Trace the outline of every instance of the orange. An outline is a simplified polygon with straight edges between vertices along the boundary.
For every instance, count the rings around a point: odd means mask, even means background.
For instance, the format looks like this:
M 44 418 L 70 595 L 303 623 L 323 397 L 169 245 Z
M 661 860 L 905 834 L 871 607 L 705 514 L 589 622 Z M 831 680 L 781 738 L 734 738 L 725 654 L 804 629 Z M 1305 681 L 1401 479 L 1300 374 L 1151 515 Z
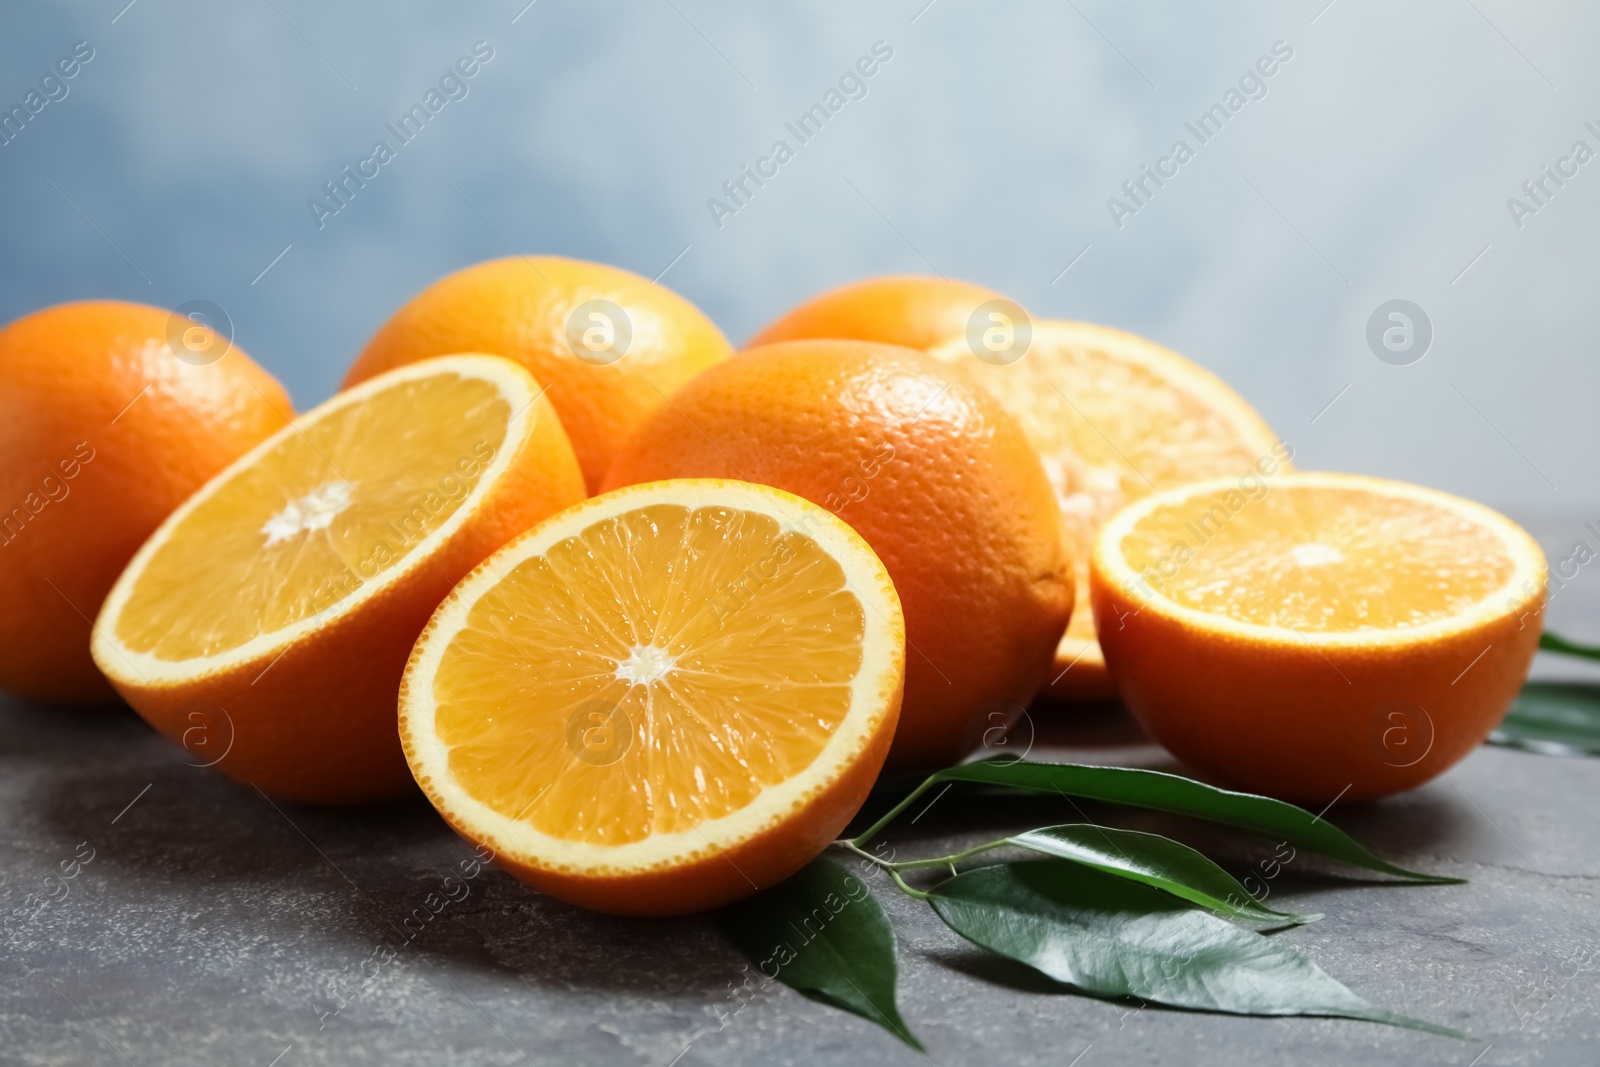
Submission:
M 995 301 L 1009 303 L 1003 295 L 972 283 L 920 276 L 886 276 L 857 282 L 826 292 L 794 308 L 756 334 L 748 343 L 748 347 L 802 339 L 847 339 L 872 341 L 923 349 L 965 333 L 975 312 L 982 306 Z
M 1291 447 L 1279 441 L 1246 401 L 1214 375 L 1170 350 L 1131 333 L 1082 322 L 1042 321 L 1031 324 L 1031 342 L 1023 353 L 1020 345 L 995 360 L 962 337 L 931 350 L 933 357 L 966 367 L 1015 415 L 1041 456 L 1057 496 L 1074 559 L 1079 603 L 1087 603 L 1088 561 L 1096 530 L 1120 507 L 1158 490 L 1218 476 L 1242 476 L 1253 470 L 1268 480 L 1290 469 Z M 1063 700 L 1105 700 L 1117 696 L 1096 638 L 1094 617 L 1086 610 L 1075 613 L 1057 652 L 1045 694 Z
M 438 280 L 400 309 L 373 337 L 345 376 L 346 387 L 389 369 L 424 358 L 456 352 L 492 352 L 520 362 L 546 388 L 572 442 L 590 492 L 597 488 L 620 441 L 673 391 L 701 370 L 730 356 L 730 346 L 715 325 L 687 300 L 647 279 L 615 267 L 552 256 L 505 258 L 478 264 Z
M 110 702 L 116 697 L 90 657 L 90 624 L 120 571 L 159 522 L 206 480 L 290 420 L 291 402 L 279 383 L 224 337 L 172 312 L 139 304 L 97 301 L 58 305 L 23 317 L 0 330 L 0 605 L 0 687 L 36 701 L 67 704 Z
M 637 486 L 593 498 L 546 521 L 489 558 L 441 603 L 410 656 L 400 697 L 400 731 L 413 773 L 435 806 L 458 833 L 493 850 L 497 863 L 540 890 L 585 907 L 633 915 L 679 914 L 712 908 L 783 880 L 834 841 L 866 797 L 894 734 L 904 670 L 904 629 L 894 587 L 867 543 L 826 510 L 768 487 L 719 480 L 684 480 Z
M 415 363 L 345 391 L 294 421 L 212 479 L 166 520 L 137 553 L 108 596 L 96 625 L 92 652 L 100 668 L 141 716 L 206 762 L 277 797 L 306 802 L 355 804 L 409 792 L 411 782 L 395 732 L 397 694 L 406 657 L 433 610 L 459 579 L 511 537 L 583 496 L 583 483 L 570 445 L 538 383 L 521 366 L 494 356 L 462 355 Z
M 849 523 L 883 560 L 903 603 L 908 646 L 904 710 L 888 765 L 895 770 L 945 765 L 967 754 L 989 730 L 998 732 L 1019 714 L 1044 676 L 1073 604 L 1070 561 L 1063 548 L 1057 510 L 1040 461 L 1015 421 L 991 396 L 960 372 L 911 349 L 853 341 L 798 341 L 755 348 L 703 373 L 671 398 L 625 442 L 606 481 L 608 488 L 665 478 L 728 477 L 775 486 L 822 505 Z
M 1227 477 L 1148 496 L 1110 519 L 1096 540 L 1091 573 L 1093 604 L 1104 654 L 1126 702 L 1147 731 L 1182 761 L 1235 786 L 1317 806 L 1390 794 L 1425 782 L 1459 761 L 1495 728 L 1523 683 L 1538 644 L 1544 603 L 1546 564 L 1537 544 L 1516 524 L 1481 505 L 1419 487 L 1353 474 L 1285 474 L 1273 480 Z
M 1087 602 L 1088 560 L 1095 531 L 1119 506 L 1159 489 L 1225 474 L 1242 474 L 1258 462 L 1287 471 L 1290 452 L 1242 398 L 1218 378 L 1170 350 L 1131 333 L 1081 322 L 1035 321 L 1000 293 L 965 282 L 913 276 L 869 279 L 825 293 L 791 310 L 755 336 L 751 345 L 801 338 L 841 338 L 876 341 L 922 349 L 945 362 L 962 364 L 1012 412 L 1043 459 L 1063 512 L 1080 605 Z M 1075 611 L 1046 682 L 1044 695 L 1067 701 L 1109 700 L 1117 697 L 1098 644 L 1090 611 Z

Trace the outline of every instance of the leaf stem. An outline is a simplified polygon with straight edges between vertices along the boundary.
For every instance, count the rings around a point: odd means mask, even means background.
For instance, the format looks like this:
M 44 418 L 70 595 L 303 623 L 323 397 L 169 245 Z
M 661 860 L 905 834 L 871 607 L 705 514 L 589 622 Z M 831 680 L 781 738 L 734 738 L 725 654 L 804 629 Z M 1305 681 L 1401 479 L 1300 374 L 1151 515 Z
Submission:
M 906 883 L 898 872 L 891 869 L 889 873 L 891 877 L 902 891 L 915 898 L 921 900 L 927 900 L 930 895 L 928 892 L 917 890 Z
M 831 844 L 850 852 L 886 870 L 893 868 L 894 864 L 890 861 L 885 860 L 870 853 L 858 846 L 854 840 L 844 839 L 838 839 Z
M 955 874 L 954 865 L 972 856 L 1010 844 L 1010 838 L 1001 838 L 949 855 L 926 859 L 892 862 L 888 864 L 889 869 L 898 871 L 937 866 L 949 866 Z
M 949 866 L 953 872 L 955 864 L 978 854 L 1011 844 L 1012 840 L 1008 837 L 984 843 L 958 852 L 931 858 L 897 861 L 883 859 L 870 853 L 858 846 L 854 840 L 840 839 L 832 844 L 874 864 L 882 869 L 892 872 L 930 867 Z
M 905 882 L 897 869 L 908 864 L 881 859 L 862 849 L 852 840 L 840 839 L 832 843 L 836 846 L 852 853 L 886 871 L 901 890 L 918 900 L 926 900 L 930 894 L 916 889 Z M 912 865 L 920 866 L 928 863 L 943 862 L 942 859 L 932 861 L 907 861 Z
M 855 846 L 861 846 L 867 843 L 903 812 L 917 799 L 938 781 L 938 775 L 936 774 L 927 778 L 900 802 L 893 807 L 883 816 L 865 831 L 849 842 Z

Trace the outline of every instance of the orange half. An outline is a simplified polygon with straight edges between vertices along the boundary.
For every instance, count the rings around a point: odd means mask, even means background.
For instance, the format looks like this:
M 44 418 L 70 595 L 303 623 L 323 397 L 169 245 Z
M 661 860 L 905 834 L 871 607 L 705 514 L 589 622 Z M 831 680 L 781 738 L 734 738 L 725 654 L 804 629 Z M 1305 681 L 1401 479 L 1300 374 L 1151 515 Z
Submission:
M 1544 604 L 1545 560 L 1535 541 L 1515 523 L 1483 506 L 1440 492 L 1380 479 L 1344 474 L 1287 474 L 1255 485 L 1222 478 L 1149 496 L 1116 515 L 1099 534 L 1092 563 L 1092 599 L 1101 645 L 1126 703 L 1151 735 L 1186 763 L 1243 788 L 1318 805 L 1377 796 L 1413 787 L 1447 769 L 1484 740 L 1517 696 L 1537 648 Z
M 883 762 L 897 721 L 904 675 L 904 629 L 899 602 L 885 569 L 864 541 L 830 512 L 780 490 L 739 482 L 699 479 L 648 483 L 597 496 L 550 519 L 487 560 L 442 603 L 411 654 L 400 698 L 400 733 L 414 776 L 441 813 L 462 835 L 491 847 L 501 865 L 539 889 L 579 905 L 624 914 L 673 914 L 708 909 L 780 881 L 814 858 L 840 831 L 862 803 Z
M 583 496 L 583 481 L 571 446 L 539 384 L 521 367 L 498 356 L 465 355 L 420 362 L 369 380 L 301 416 L 209 481 L 165 521 L 136 554 L 109 593 L 93 632 L 93 659 L 126 700 L 160 731 L 191 748 L 197 760 L 288 799 L 329 803 L 370 801 L 407 792 L 411 783 L 394 733 L 395 701 L 406 657 L 432 611 L 457 581 L 509 538 Z

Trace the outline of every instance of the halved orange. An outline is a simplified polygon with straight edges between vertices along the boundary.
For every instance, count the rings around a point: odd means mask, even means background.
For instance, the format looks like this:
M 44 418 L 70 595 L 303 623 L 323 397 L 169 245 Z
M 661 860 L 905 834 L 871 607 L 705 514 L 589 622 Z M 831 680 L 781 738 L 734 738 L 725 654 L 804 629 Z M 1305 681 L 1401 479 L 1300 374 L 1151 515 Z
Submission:
M 400 695 L 400 732 L 414 775 L 441 814 L 460 834 L 492 849 L 501 865 L 534 887 L 581 906 L 622 914 L 665 915 L 708 909 L 774 884 L 805 865 L 835 838 L 864 800 L 887 753 L 898 715 L 905 668 L 903 619 L 890 577 L 865 541 L 826 509 L 770 487 L 712 478 L 645 483 L 595 497 L 550 519 L 486 560 L 441 604 L 412 653 Z
M 395 733 L 395 702 L 406 657 L 433 610 L 460 578 L 513 536 L 584 495 L 584 482 L 571 446 L 539 384 L 517 364 L 497 356 L 461 355 L 417 363 L 370 380 L 297 418 L 205 484 L 160 526 L 129 563 L 105 601 L 92 636 L 94 660 L 128 702 L 156 728 L 229 774 L 290 800 L 330 803 L 371 801 L 407 792 L 412 785 Z
M 1101 646 L 1125 701 L 1147 731 L 1181 760 L 1238 787 L 1317 805 L 1379 796 L 1416 786 L 1449 768 L 1484 740 L 1516 697 L 1537 649 L 1545 597 L 1546 562 L 1534 539 L 1509 519 L 1481 505 L 1433 490 L 1365 476 L 1320 473 L 1212 480 L 1146 497 L 1115 516 L 1099 533 L 1092 562 L 1092 598 Z
M 1062 510 L 1071 557 L 1076 561 L 1077 604 L 1087 604 L 1089 555 L 1096 531 L 1120 506 L 1156 491 L 1216 476 L 1240 476 L 1253 469 L 1268 479 L 1289 468 L 1290 448 L 1278 440 L 1249 404 L 1218 377 L 1174 352 L 1138 335 L 1085 322 L 1039 321 L 1032 324 L 1031 344 L 1008 363 L 978 359 L 964 336 L 929 350 L 938 359 L 964 365 L 1015 415 L 1042 458 Z M 1089 611 L 1074 611 L 1043 693 L 1063 700 L 1105 700 L 1117 696 L 1106 669 Z

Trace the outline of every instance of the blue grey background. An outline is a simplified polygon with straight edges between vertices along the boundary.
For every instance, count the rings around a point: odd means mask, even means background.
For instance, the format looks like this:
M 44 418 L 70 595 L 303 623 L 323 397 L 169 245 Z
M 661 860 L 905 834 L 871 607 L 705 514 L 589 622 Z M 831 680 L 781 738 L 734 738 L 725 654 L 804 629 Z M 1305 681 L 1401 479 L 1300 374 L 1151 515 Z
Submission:
M 1589 163 L 1519 229 L 1506 201 L 1581 138 L 1598 151 L 1600 9 L 1574 3 L 1455 0 L 1194 4 L 906 2 L 753 6 L 687 1 L 333 5 L 314 0 L 103 1 L 8 6 L 0 19 L 0 110 L 10 110 L 81 39 L 96 56 L 0 154 L 0 318 L 77 297 L 119 297 L 168 306 L 205 298 L 227 309 L 241 346 L 283 380 L 302 409 L 328 395 L 366 339 L 398 305 L 438 276 L 478 260 L 519 252 L 563 254 L 621 264 L 694 299 L 738 342 L 783 309 L 821 289 L 880 272 L 939 272 L 1000 288 L 1041 316 L 1091 318 L 1147 334 L 1221 373 L 1258 407 L 1308 467 L 1356 470 L 1433 484 L 1513 511 L 1600 517 L 1600 436 L 1594 432 L 1597 221 L 1600 217 L 1600 159 Z M 306 202 L 371 144 L 480 39 L 495 53 L 469 86 L 320 230 Z M 1135 215 L 1115 226 L 1106 202 L 1186 131 L 1277 40 L 1294 58 Z M 1396 297 L 1420 304 L 1434 325 L 1430 351 L 1408 367 L 1380 363 L 1364 340 L 1371 311 Z M 803 147 L 784 129 L 880 39 L 894 51 L 867 87 Z M 706 201 L 782 137 L 798 152 L 737 214 L 716 225 Z

